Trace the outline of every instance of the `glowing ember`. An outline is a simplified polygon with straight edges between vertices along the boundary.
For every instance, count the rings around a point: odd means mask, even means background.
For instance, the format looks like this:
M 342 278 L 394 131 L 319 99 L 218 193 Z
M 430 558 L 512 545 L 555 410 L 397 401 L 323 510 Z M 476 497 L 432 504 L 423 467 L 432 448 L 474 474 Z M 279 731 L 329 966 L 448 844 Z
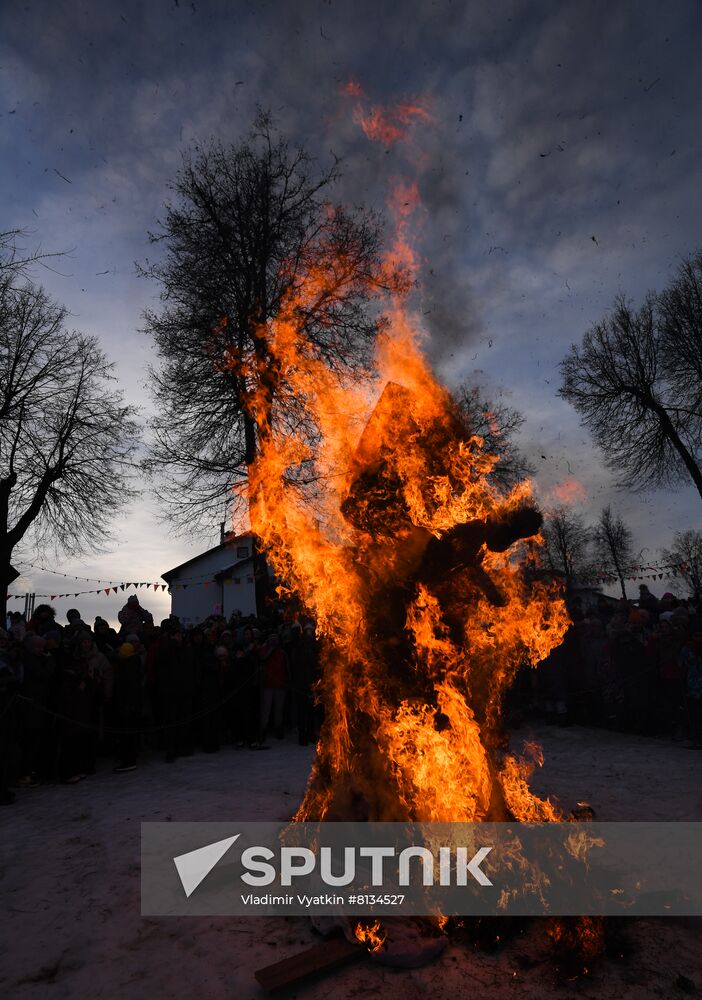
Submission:
M 363 101 L 363 89 L 357 81 L 351 80 L 340 85 L 340 93 L 358 99 L 353 112 L 353 121 L 360 126 L 368 139 L 379 142 L 386 146 L 390 146 L 407 138 L 409 131 L 413 125 L 426 123 L 432 120 L 425 101 L 404 101 L 392 106 L 375 105 L 365 108 Z
M 358 941 L 365 945 L 372 954 L 381 950 L 386 940 L 386 935 L 379 921 L 376 921 L 371 924 L 360 921 L 355 930 L 355 935 Z

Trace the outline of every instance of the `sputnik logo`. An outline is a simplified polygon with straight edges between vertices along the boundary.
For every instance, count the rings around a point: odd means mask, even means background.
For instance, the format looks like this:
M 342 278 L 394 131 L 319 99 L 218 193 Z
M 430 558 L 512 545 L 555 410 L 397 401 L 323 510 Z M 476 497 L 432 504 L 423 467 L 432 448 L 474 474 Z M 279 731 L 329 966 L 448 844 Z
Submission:
M 217 864 L 240 835 L 230 837 L 176 857 L 173 860 L 186 896 L 188 898 Z
M 269 847 L 258 845 L 246 848 L 241 855 L 241 863 L 245 871 L 240 880 L 251 886 L 265 886 L 274 884 L 278 879 L 282 886 L 291 886 L 293 879 L 304 878 L 313 874 L 319 860 L 321 881 L 332 886 L 350 885 L 356 877 L 356 852 L 360 858 L 372 859 L 372 886 L 384 885 L 383 862 L 389 858 L 395 858 L 398 864 L 397 885 L 404 887 L 411 885 L 410 860 L 421 860 L 423 886 L 433 885 L 435 876 L 435 857 L 428 847 L 411 846 L 399 852 L 393 847 L 344 847 L 344 874 L 333 874 L 331 868 L 332 848 L 323 845 L 317 853 L 307 846 L 280 847 L 279 858 Z M 237 834 L 173 858 L 182 886 L 188 899 L 241 835 Z M 493 886 L 491 882 L 479 866 L 493 848 L 483 846 L 469 861 L 466 848 L 458 846 L 456 852 L 455 885 L 466 886 L 468 874 L 482 886 Z M 450 885 L 452 881 L 452 852 L 450 847 L 442 846 L 439 850 L 440 885 Z M 273 859 L 279 861 L 279 871 L 272 863 Z

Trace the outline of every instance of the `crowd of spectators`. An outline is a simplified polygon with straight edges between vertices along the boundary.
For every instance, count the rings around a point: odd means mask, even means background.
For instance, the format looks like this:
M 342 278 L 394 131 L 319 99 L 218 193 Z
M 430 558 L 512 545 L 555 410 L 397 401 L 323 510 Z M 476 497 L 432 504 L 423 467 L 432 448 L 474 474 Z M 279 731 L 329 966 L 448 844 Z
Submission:
M 52 605 L 39 605 L 28 622 L 20 613 L 11 614 L 7 630 L 0 628 L 0 802 L 13 802 L 13 789 L 55 780 L 73 785 L 94 772 L 98 756 L 113 756 L 117 773 L 134 770 L 143 751 L 158 747 L 168 763 L 199 750 L 214 754 L 226 741 L 239 749 L 266 750 L 269 735 L 282 739 L 294 732 L 302 745 L 315 741 L 321 720 L 312 689 L 318 674 L 318 654 L 313 625 L 273 610 L 267 619 L 213 616 L 197 627 L 185 629 L 174 616 L 155 625 L 151 615 L 133 594 L 119 613 L 119 631 L 98 616 L 92 627 L 83 621 L 77 608 L 67 612 L 65 625 L 58 622 Z
M 529 681 L 523 678 L 522 694 L 551 721 L 567 724 L 571 722 L 669 738 L 688 739 L 693 747 L 702 745 L 702 609 L 693 602 L 680 599 L 668 592 L 659 599 L 642 583 L 637 601 L 614 601 L 601 595 L 587 607 L 577 593 L 567 601 L 573 623 L 562 645 L 542 664 Z
M 312 691 L 320 670 L 314 624 L 274 609 L 266 619 L 214 616 L 187 630 L 172 616 L 158 626 L 133 594 L 119 613 L 119 632 L 98 616 L 91 628 L 76 609 L 69 610 L 62 626 L 51 605 L 39 605 L 28 622 L 19 613 L 11 614 L 8 630 L 0 629 L 0 803 L 13 802 L 13 787 L 32 787 L 47 780 L 74 784 L 94 772 L 98 755 L 114 757 L 116 773 L 134 770 L 143 751 L 158 747 L 168 763 L 199 750 L 214 754 L 225 741 L 240 749 L 266 750 L 269 735 L 282 739 L 293 731 L 303 746 L 316 740 L 322 719 Z M 562 644 L 535 670 L 524 670 L 510 697 L 510 717 L 514 720 L 530 709 L 559 724 L 577 723 L 690 741 L 693 747 L 702 746 L 702 609 L 667 592 L 659 600 L 642 584 L 637 602 L 615 601 L 602 596 L 586 605 L 576 593 L 568 601 L 572 624 Z

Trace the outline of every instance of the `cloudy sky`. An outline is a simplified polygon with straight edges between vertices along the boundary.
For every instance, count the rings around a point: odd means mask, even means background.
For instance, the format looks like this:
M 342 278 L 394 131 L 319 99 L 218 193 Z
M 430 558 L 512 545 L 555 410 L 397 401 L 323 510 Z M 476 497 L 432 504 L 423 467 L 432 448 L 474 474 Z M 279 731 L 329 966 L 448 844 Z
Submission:
M 614 492 L 611 477 L 571 408 L 556 396 L 559 359 L 623 290 L 635 300 L 667 282 L 681 256 L 702 245 L 700 182 L 702 65 L 698 57 L 702 10 L 698 2 L 484 2 L 299 0 L 244 4 L 233 0 L 143 0 L 109 3 L 25 1 L 3 5 L 0 14 L 0 228 L 30 229 L 27 244 L 71 253 L 35 276 L 70 310 L 75 328 L 98 335 L 112 358 L 128 398 L 150 413 L 145 370 L 154 353 L 140 329 L 142 310 L 153 303 L 157 290 L 136 276 L 135 263 L 150 255 L 147 232 L 154 227 L 184 148 L 214 136 L 235 142 L 248 129 L 258 104 L 271 109 L 280 128 L 323 160 L 345 158 L 339 198 L 382 205 L 394 177 L 416 171 L 426 212 L 421 243 L 427 347 L 442 378 L 451 385 L 474 377 L 526 414 L 522 440 L 537 468 L 537 487 L 547 503 L 577 480 L 576 495 L 589 514 L 611 499 L 626 514 L 649 560 L 678 527 L 699 526 L 699 499 L 692 489 L 637 497 Z M 142 502 L 116 524 L 107 552 L 55 567 L 79 577 L 156 582 L 162 572 L 216 541 L 216 529 L 194 540 L 172 537 L 145 488 Z M 367 107 L 419 99 L 432 120 L 391 150 L 367 141 L 353 119 L 354 100 L 340 91 L 351 78 L 362 86 Z M 13 589 L 52 593 L 91 586 L 26 567 Z M 90 621 L 99 612 L 114 620 L 123 595 L 56 602 L 60 614 L 76 602 Z M 143 599 L 159 617 L 168 612 L 167 594 Z

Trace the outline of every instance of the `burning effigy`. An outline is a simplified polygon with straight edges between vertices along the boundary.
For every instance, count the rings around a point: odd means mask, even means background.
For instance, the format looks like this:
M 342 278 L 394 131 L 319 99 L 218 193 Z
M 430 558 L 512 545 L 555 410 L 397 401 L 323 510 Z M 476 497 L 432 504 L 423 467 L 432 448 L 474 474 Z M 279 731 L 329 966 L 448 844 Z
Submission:
M 375 381 L 370 385 L 343 385 L 296 331 L 305 296 L 319 295 L 324 274 L 311 274 L 273 323 L 272 349 L 288 383 L 304 402 L 315 432 L 311 443 L 308 425 L 297 432 L 267 424 L 261 436 L 260 455 L 252 471 L 249 501 L 252 525 L 285 593 L 294 594 L 315 620 L 321 643 L 322 676 L 317 693 L 326 715 L 308 788 L 295 818 L 301 821 L 471 822 L 513 820 L 537 822 L 559 820 L 555 805 L 532 794 L 526 780 L 534 761 L 510 754 L 502 721 L 503 700 L 522 664 L 536 665 L 561 641 L 569 624 L 565 606 L 556 588 L 538 573 L 540 516 L 526 481 L 504 494 L 491 483 L 489 474 L 496 461 L 467 425 L 447 389 L 436 380 L 420 350 L 410 318 L 397 303 L 378 345 Z
M 270 400 L 251 398 L 249 414 L 258 425 L 259 452 L 250 474 L 247 500 L 251 525 L 274 571 L 282 596 L 293 595 L 315 622 L 321 646 L 322 675 L 316 695 L 324 707 L 324 721 L 307 790 L 294 819 L 307 822 L 552 822 L 561 818 L 555 803 L 533 795 L 526 780 L 539 759 L 538 747 L 523 757 L 510 752 L 502 716 L 505 696 L 523 665 L 535 666 L 562 642 L 570 621 L 558 587 L 539 571 L 541 518 L 528 480 L 502 491 L 489 476 L 498 460 L 472 430 L 447 388 L 438 382 L 421 347 L 422 331 L 403 294 L 389 294 L 369 378 L 356 382 L 333 371 L 301 332 L 305 316 L 344 279 L 344 260 L 311 267 L 291 290 L 265 333 L 277 375 L 302 405 L 306 417 L 294 426 L 271 419 Z M 399 182 L 389 200 L 397 232 L 387 258 L 388 272 L 399 266 L 413 276 L 418 269 L 408 226 L 419 199 L 416 184 Z M 375 947 L 387 939 L 387 929 L 360 919 L 352 932 Z

